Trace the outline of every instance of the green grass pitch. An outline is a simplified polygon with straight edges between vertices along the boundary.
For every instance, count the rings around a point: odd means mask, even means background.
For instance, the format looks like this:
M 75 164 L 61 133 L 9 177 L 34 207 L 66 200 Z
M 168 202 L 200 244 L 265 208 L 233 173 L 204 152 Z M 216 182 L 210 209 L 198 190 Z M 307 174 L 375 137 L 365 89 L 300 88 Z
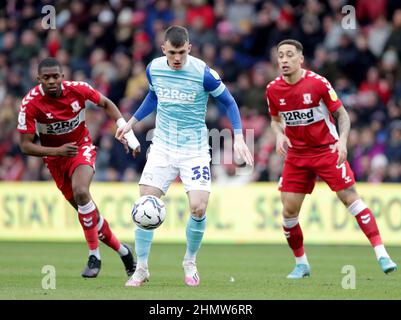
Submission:
M 228 245 L 204 244 L 198 256 L 198 266 L 201 277 L 201 286 L 196 288 L 186 287 L 183 282 L 183 272 L 181 268 L 181 262 L 184 251 L 184 244 L 153 244 L 149 262 L 151 275 L 150 282 L 139 288 L 124 288 L 126 278 L 121 259 L 110 249 L 101 245 L 102 269 L 98 279 L 83 279 L 80 275 L 86 261 L 87 251 L 85 243 L 13 242 L 0 242 L 0 299 L 138 299 L 143 300 L 162 299 L 196 300 L 209 299 L 218 300 L 223 299 L 256 300 L 279 299 L 401 299 L 401 271 L 386 275 L 382 272 L 370 247 L 350 246 L 305 246 L 312 269 L 312 277 L 299 280 L 287 280 L 286 276 L 293 268 L 294 260 L 289 248 L 285 245 Z M 56 290 L 46 290 L 42 288 L 42 268 L 46 265 L 53 265 L 56 271 Z M 356 274 L 355 289 L 343 289 L 341 284 L 344 277 L 348 275 L 341 271 L 345 265 L 355 266 Z M 399 265 L 401 264 L 401 247 L 389 247 L 388 251 Z

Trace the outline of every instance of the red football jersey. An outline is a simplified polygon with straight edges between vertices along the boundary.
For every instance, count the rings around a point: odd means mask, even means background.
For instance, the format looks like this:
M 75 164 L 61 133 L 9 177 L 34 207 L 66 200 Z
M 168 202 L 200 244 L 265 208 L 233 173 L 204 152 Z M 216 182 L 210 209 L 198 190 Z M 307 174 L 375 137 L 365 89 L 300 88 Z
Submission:
M 278 77 L 267 85 L 266 90 L 266 97 L 269 108 L 269 112 L 273 116 L 281 115 L 285 123 L 285 134 L 290 140 L 293 147 L 288 149 L 288 153 L 307 155 L 313 155 L 321 151 L 326 150 L 328 145 L 334 144 L 339 139 L 334 120 L 331 113 L 337 110 L 342 104 L 328 80 L 321 76 L 309 70 L 303 70 L 303 76 L 296 84 L 288 84 L 283 78 L 283 76 Z
M 45 95 L 41 85 L 34 87 L 23 99 L 20 108 L 17 128 L 20 133 L 39 134 L 41 145 L 53 147 L 57 147 L 70 142 L 75 142 L 79 145 L 92 141 L 85 123 L 85 101 L 89 100 L 96 104 L 99 104 L 101 95 L 87 83 L 78 81 L 62 81 L 62 93 L 60 97 L 52 97 Z

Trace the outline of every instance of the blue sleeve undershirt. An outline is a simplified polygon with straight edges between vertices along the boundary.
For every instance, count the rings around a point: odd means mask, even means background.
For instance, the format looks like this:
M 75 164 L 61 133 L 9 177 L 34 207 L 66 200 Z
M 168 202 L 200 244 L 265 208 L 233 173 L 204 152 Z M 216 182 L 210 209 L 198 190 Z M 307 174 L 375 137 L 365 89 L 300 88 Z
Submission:
M 157 97 L 154 91 L 150 90 L 149 91 L 147 95 L 140 106 L 134 114 L 134 117 L 139 121 L 140 121 L 156 110 L 157 106 Z
M 140 106 L 134 114 L 134 117 L 139 121 L 140 121 L 152 113 L 152 112 L 156 110 L 158 101 L 157 102 L 157 97 L 153 89 L 152 81 L 151 77 L 150 72 L 151 63 L 149 63 L 146 69 L 146 74 L 149 84 L 149 91 L 145 98 Z
M 237 104 L 227 88 L 223 89 L 225 90 L 218 96 L 214 98 L 226 107 L 226 112 L 229 119 L 234 130 L 234 134 L 241 134 L 242 132 L 242 126 L 240 114 Z
M 209 92 L 218 102 L 225 106 L 226 113 L 236 134 L 242 133 L 242 127 L 239 109 L 235 100 L 223 83 L 217 73 L 213 70 L 212 70 L 207 66 L 205 66 L 204 79 L 203 84 L 205 91 Z

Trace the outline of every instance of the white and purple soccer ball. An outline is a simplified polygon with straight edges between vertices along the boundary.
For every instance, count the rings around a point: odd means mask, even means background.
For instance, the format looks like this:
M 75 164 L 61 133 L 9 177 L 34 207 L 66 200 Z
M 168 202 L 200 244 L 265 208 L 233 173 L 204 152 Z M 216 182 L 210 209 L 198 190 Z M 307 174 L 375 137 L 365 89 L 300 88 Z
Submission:
M 136 200 L 133 207 L 132 212 L 132 218 L 135 224 L 139 227 L 146 230 L 151 230 L 156 228 L 160 226 L 163 222 L 165 220 L 166 212 L 165 206 L 162 200 L 154 196 L 150 195 L 145 195 Z

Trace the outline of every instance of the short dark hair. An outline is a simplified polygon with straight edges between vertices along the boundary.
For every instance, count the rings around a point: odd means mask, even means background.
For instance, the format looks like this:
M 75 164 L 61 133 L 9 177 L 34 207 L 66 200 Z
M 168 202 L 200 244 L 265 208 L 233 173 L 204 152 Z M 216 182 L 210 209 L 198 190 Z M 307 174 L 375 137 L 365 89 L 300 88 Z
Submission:
M 39 63 L 38 68 L 38 73 L 40 73 L 42 68 L 47 67 L 59 67 L 60 69 L 60 71 L 62 71 L 62 67 L 60 63 L 57 59 L 50 57 L 44 59 Z
M 165 32 L 165 41 L 170 41 L 171 45 L 177 48 L 181 47 L 187 42 L 189 42 L 189 37 L 188 32 L 186 28 L 181 26 L 170 26 Z
M 298 52 L 303 52 L 303 48 L 302 44 L 298 41 L 293 39 L 286 39 L 282 41 L 277 45 L 277 51 L 279 47 L 286 44 L 295 46 Z

